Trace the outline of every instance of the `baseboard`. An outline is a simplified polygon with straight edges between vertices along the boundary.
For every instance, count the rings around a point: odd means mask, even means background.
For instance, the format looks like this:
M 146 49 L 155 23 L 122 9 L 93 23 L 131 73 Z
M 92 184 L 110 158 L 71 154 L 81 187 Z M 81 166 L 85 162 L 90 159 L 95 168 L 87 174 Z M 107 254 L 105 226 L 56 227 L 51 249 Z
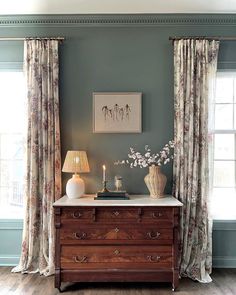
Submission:
M 214 257 L 213 258 L 213 268 L 236 268 L 236 256 L 216 256 Z
M 16 266 L 19 262 L 20 256 L 18 255 L 11 255 L 7 256 L 3 255 L 0 255 L 0 266 Z

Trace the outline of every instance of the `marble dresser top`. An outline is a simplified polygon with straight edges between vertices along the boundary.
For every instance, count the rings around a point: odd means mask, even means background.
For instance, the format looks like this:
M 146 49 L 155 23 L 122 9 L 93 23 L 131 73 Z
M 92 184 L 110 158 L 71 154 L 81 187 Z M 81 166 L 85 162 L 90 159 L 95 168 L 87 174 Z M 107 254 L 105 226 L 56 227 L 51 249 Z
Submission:
M 150 198 L 150 196 L 148 195 L 129 195 L 130 199 L 131 200 L 94 200 L 95 195 L 90 194 L 92 195 L 85 195 L 80 198 L 76 199 L 70 199 L 66 196 L 64 196 L 58 200 L 53 204 L 54 207 L 61 206 L 174 206 L 179 207 L 183 205 L 182 203 L 172 196 L 170 195 L 166 195 L 161 198 L 157 199 Z

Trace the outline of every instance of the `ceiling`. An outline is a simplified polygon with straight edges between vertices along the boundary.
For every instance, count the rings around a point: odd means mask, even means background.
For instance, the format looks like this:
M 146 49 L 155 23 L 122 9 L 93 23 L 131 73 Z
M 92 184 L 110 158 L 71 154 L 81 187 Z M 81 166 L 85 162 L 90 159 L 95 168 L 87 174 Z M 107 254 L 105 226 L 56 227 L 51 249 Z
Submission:
M 0 15 L 13 14 L 103 14 L 136 13 L 236 13 L 236 0 L 11 0 L 3 1 L 0 1 Z

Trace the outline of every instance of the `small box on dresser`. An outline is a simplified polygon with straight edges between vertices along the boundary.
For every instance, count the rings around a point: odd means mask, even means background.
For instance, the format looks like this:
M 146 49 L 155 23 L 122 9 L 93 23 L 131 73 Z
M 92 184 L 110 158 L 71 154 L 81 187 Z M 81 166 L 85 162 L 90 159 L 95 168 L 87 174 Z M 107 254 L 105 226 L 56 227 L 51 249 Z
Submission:
M 122 282 L 126 281 L 149 282 L 171 282 L 173 291 L 177 288 L 179 277 L 178 257 L 179 243 L 178 239 L 179 223 L 179 208 L 183 205 L 170 195 L 160 199 L 152 199 L 148 196 L 140 195 L 130 196 L 130 200 L 122 200 L 98 201 L 94 200 L 94 195 L 88 195 L 78 199 L 69 199 L 65 196 L 54 203 L 55 223 L 56 232 L 55 247 L 55 287 L 60 289 L 61 282 Z

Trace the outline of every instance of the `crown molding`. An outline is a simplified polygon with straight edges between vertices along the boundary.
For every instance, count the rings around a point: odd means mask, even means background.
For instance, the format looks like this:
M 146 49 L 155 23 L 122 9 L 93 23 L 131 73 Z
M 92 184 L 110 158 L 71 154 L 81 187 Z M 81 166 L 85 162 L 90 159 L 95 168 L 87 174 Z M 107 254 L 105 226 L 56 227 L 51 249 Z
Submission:
M 18 27 L 53 26 L 57 27 L 60 26 L 64 27 L 73 26 L 124 26 L 199 26 L 213 26 L 217 25 L 226 26 L 236 26 L 236 14 L 97 14 L 89 15 L 91 14 L 61 15 L 5 15 L 0 16 L 0 27 Z

